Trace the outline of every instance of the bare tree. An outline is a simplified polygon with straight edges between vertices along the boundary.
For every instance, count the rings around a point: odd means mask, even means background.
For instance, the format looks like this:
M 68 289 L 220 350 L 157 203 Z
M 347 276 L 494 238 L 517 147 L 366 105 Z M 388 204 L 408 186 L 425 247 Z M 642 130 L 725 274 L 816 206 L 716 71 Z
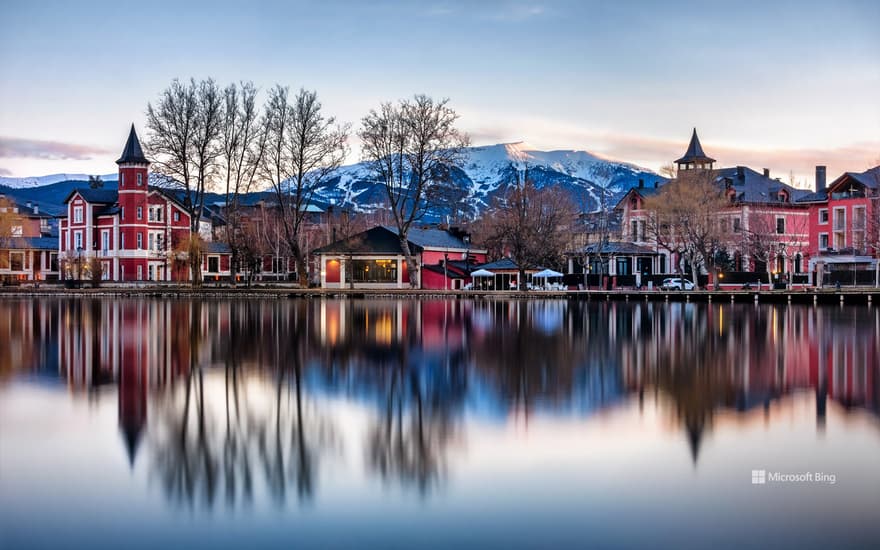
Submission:
M 396 103 L 384 103 L 377 109 L 372 110 L 363 119 L 359 136 L 362 142 L 362 154 L 377 178 L 384 186 L 388 202 L 398 233 L 402 250 L 406 259 L 410 283 L 414 287 L 418 285 L 418 267 L 409 245 L 408 236 L 410 228 L 432 207 L 437 198 L 435 191 L 447 181 L 451 167 L 460 167 L 464 159 L 464 149 L 468 144 L 468 137 L 455 127 L 458 115 L 448 104 L 448 99 L 435 100 L 425 95 L 416 95 L 410 100 L 403 100 Z
M 718 215 L 729 203 L 712 179 L 712 172 L 707 170 L 679 171 L 677 178 L 664 186 L 657 194 L 645 199 L 645 209 L 651 212 L 646 229 L 657 243 L 671 252 L 680 254 L 690 265 L 694 284 L 699 285 L 698 276 L 701 268 L 710 269 L 716 253 L 722 245 L 723 236 L 721 230 Z
M 516 184 L 504 195 L 496 198 L 476 227 L 487 248 L 506 252 L 519 268 L 518 284 L 520 290 L 526 290 L 526 271 L 541 266 L 549 267 L 558 265 L 570 232 L 570 228 L 576 217 L 576 211 L 569 196 L 562 190 L 556 187 L 537 189 L 529 176 L 527 167 L 518 177 Z
M 191 232 L 199 232 L 205 194 L 217 175 L 218 161 L 223 149 L 220 140 L 224 108 L 223 93 L 212 78 L 198 82 L 191 78 L 188 84 L 175 79 L 161 94 L 155 106 L 147 104 L 147 126 L 150 132 L 147 143 L 148 150 L 153 159 L 155 169 L 167 185 L 181 190 L 184 194 L 183 202 L 190 212 Z M 189 258 L 193 284 L 198 285 L 201 281 L 201 259 L 193 251 Z
M 237 281 L 237 271 L 242 259 L 242 251 L 249 246 L 246 236 L 242 234 L 242 213 L 240 207 L 240 195 L 250 192 L 263 159 L 266 143 L 266 134 L 260 120 L 260 110 L 256 103 L 257 90 L 251 82 L 243 82 L 239 85 L 231 84 L 224 89 L 224 103 L 222 133 L 223 162 L 225 170 L 225 239 L 231 250 L 231 263 L 230 270 L 232 285 Z
M 279 220 L 285 242 L 295 258 L 300 285 L 307 286 L 308 281 L 307 251 L 305 245 L 305 226 L 316 191 L 327 184 L 346 157 L 348 126 L 337 123 L 335 117 L 325 117 L 316 92 L 301 89 L 291 101 L 288 88 L 278 85 L 270 91 L 264 118 L 264 126 L 267 137 L 267 145 L 263 165 L 263 175 L 271 183 L 279 209 Z

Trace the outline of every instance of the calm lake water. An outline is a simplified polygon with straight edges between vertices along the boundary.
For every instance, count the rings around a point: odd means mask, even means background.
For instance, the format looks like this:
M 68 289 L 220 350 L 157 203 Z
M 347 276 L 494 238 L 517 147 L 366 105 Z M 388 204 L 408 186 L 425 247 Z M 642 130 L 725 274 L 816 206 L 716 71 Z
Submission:
M 880 542 L 880 315 L 877 308 L 682 304 L 591 303 L 570 301 L 366 300 L 174 300 L 0 299 L 0 546 L 4 548 L 242 548 L 267 547 L 371 548 L 766 547 L 834 548 L 869 547 Z

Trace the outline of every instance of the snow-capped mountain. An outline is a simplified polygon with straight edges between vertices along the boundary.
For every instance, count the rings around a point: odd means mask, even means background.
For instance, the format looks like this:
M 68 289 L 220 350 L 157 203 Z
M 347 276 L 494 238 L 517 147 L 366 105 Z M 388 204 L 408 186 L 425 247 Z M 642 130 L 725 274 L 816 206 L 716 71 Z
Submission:
M 461 169 L 450 169 L 449 185 L 450 197 L 448 206 L 433 213 L 437 216 L 475 214 L 487 206 L 494 196 L 504 192 L 526 169 L 537 187 L 560 186 L 571 195 L 574 202 L 584 211 L 595 211 L 599 206 L 603 193 L 612 204 L 630 188 L 638 185 L 640 179 L 649 185 L 664 178 L 651 171 L 628 163 L 604 159 L 586 151 L 570 150 L 544 151 L 537 150 L 522 142 L 468 148 Z M 375 179 L 366 162 L 341 167 L 338 178 L 331 180 L 319 194 L 321 199 L 331 203 L 351 205 L 368 210 L 381 207 L 384 200 L 384 188 Z
M 88 181 L 90 176 L 85 174 L 53 174 L 49 175 L 36 177 L 0 177 L 0 185 L 16 189 L 23 189 L 43 186 L 65 181 Z M 101 175 L 102 180 L 116 180 L 118 176 L 117 172 L 111 174 Z
M 612 206 L 627 191 L 643 180 L 647 186 L 664 179 L 652 171 L 627 163 L 609 160 L 581 150 L 540 151 L 521 142 L 467 148 L 461 168 L 451 168 L 437 207 L 423 221 L 434 222 L 448 218 L 472 217 L 487 207 L 495 196 L 503 193 L 522 177 L 523 170 L 528 169 L 528 176 L 539 188 L 557 186 L 566 191 L 582 211 L 594 211 L 599 208 L 602 195 Z M 375 177 L 367 163 L 362 162 L 341 167 L 336 177 L 332 178 L 316 193 L 315 202 L 351 207 L 364 212 L 383 208 L 385 203 L 385 189 Z M 47 176 L 24 178 L 0 178 L 0 192 L 5 192 L 19 199 L 39 202 L 48 211 L 61 210 L 64 198 L 75 188 L 88 186 L 88 174 L 55 174 Z M 116 188 L 117 174 L 102 175 L 105 188 Z M 222 201 L 219 195 L 208 201 Z

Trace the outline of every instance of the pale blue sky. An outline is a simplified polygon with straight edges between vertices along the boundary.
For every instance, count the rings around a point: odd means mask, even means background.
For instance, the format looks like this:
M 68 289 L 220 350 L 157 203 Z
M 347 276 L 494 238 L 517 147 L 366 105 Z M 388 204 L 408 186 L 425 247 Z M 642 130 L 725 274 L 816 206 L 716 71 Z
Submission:
M 792 170 L 810 183 L 813 164 L 827 163 L 830 177 L 844 170 L 861 170 L 880 157 L 880 1 L 610 2 L 567 1 L 310 2 L 166 2 L 162 1 L 60 2 L 2 0 L 0 16 L 0 175 L 38 175 L 55 172 L 111 173 L 131 121 L 143 132 L 144 108 L 175 77 L 215 77 L 218 81 L 251 80 L 264 89 L 276 83 L 317 90 L 329 112 L 355 125 L 372 105 L 420 92 L 451 99 L 475 145 L 521 140 L 541 149 L 583 149 L 656 169 L 681 154 L 695 125 L 706 150 L 725 165 L 746 164 L 785 176 Z

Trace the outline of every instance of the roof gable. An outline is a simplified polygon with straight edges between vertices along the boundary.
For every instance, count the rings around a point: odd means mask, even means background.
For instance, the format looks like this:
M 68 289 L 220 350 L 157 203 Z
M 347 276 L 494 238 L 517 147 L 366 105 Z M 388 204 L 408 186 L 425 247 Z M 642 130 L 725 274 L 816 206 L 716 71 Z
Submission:
M 63 202 L 66 204 L 72 199 L 74 195 L 78 194 L 87 202 L 97 204 L 113 204 L 117 202 L 118 198 L 118 194 L 117 190 L 107 189 L 75 188 L 68 195 Z

